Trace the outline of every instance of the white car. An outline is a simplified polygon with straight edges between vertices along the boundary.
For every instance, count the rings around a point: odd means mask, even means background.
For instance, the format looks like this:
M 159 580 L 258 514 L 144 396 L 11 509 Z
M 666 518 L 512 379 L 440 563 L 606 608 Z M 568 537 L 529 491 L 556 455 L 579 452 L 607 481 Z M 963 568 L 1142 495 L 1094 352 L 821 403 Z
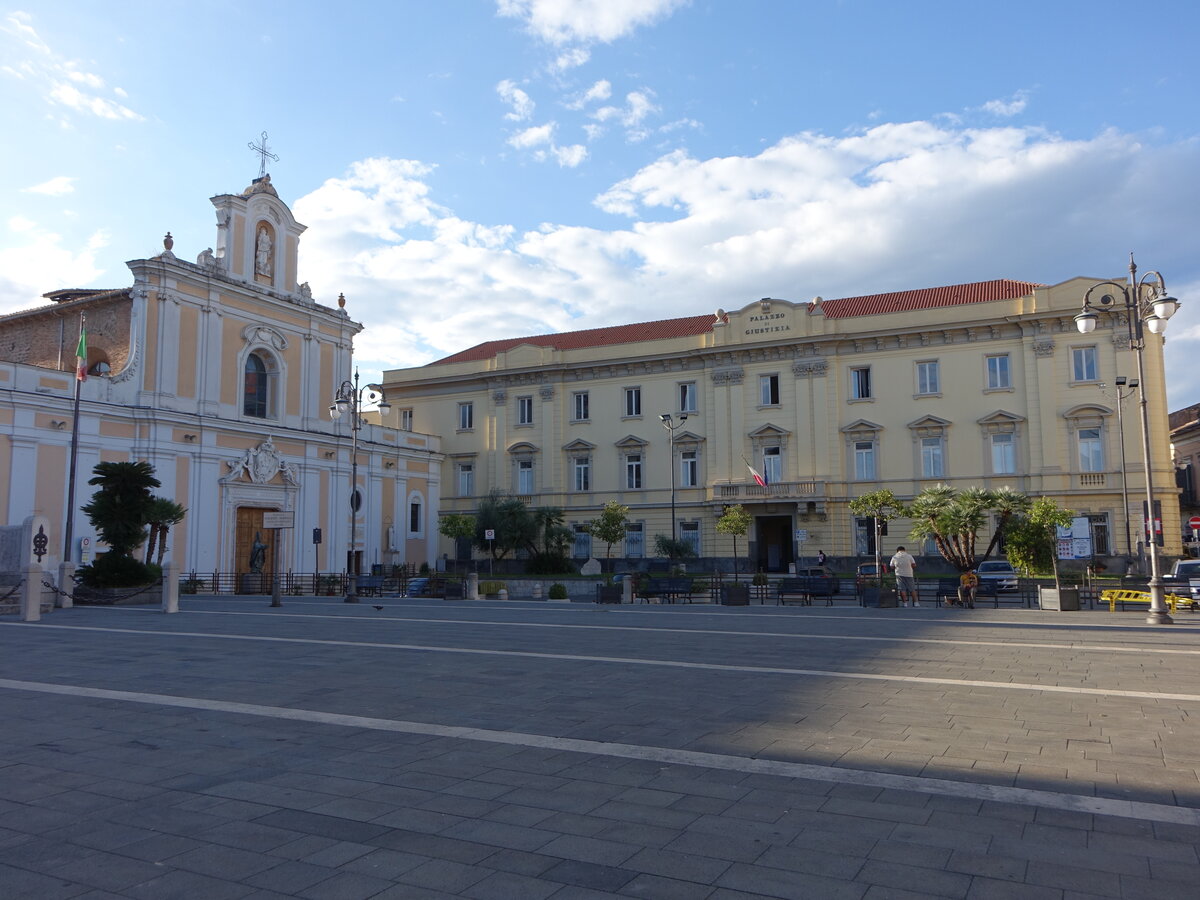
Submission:
M 1011 564 L 1002 560 L 990 560 L 978 563 L 976 571 L 980 581 L 980 588 L 986 591 L 993 590 L 1000 592 L 1014 592 L 1018 590 L 1017 574 Z

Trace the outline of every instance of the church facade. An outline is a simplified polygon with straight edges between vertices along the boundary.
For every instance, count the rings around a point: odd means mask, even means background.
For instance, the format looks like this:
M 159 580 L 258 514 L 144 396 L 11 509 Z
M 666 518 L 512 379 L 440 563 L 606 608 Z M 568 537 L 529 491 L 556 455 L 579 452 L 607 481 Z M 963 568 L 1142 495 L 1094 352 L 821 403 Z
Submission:
M 443 512 L 470 512 L 494 489 L 523 498 L 528 505 L 560 507 L 576 533 L 575 556 L 605 556 L 610 548 L 593 545 L 583 527 L 611 500 L 629 506 L 631 527 L 623 546 L 611 547 L 612 556 L 633 560 L 654 555 L 654 537 L 676 535 L 703 557 L 732 557 L 733 543 L 715 529 L 725 507 L 742 503 L 753 517 L 749 554 L 754 567 L 776 572 L 819 552 L 842 558 L 873 554 L 873 528 L 848 509 L 853 497 L 886 488 L 907 502 L 929 486 L 1007 488 L 1056 500 L 1087 520 L 1093 556 L 1120 557 L 1138 553 L 1144 479 L 1137 416 L 1121 417 L 1107 390 L 1119 375 L 1137 374 L 1124 323 L 1109 316 L 1092 335 L 1079 334 L 1073 320 L 1093 279 L 1078 278 L 1054 285 L 1002 280 L 812 302 L 762 299 L 728 312 L 590 330 L 486 342 L 425 366 L 387 371 L 383 381 L 400 420 L 443 436 Z M 1146 334 L 1146 359 L 1154 483 L 1161 501 L 1166 554 L 1178 554 L 1180 533 L 1167 421 L 1161 335 Z M 908 523 L 899 519 L 883 542 L 887 553 L 906 542 Z M 1126 522 L 1131 523 L 1132 547 L 1125 546 Z
M 434 560 L 442 458 L 437 436 L 381 426 L 368 409 L 357 434 L 357 500 L 352 504 L 350 416 L 332 420 L 328 410 L 340 385 L 353 377 L 353 341 L 362 326 L 350 319 L 342 297 L 336 306 L 317 303 L 300 277 L 302 226 L 265 175 L 240 193 L 211 197 L 217 220 L 215 244 L 189 262 L 177 256 L 169 233 L 158 256 L 130 261 L 131 285 L 113 290 L 57 290 L 45 295 L 50 304 L 0 318 L 0 506 L 6 524 L 43 514 L 52 526 L 47 568 L 64 559 L 84 563 L 97 548 L 94 531 L 82 511 L 93 490 L 86 484 L 97 462 L 145 460 L 153 465 L 162 486 L 156 493 L 189 509 L 185 520 L 172 529 L 166 556 L 184 572 L 249 572 L 255 542 L 266 543 L 264 571 L 331 572 Z M 63 548 L 77 348 L 81 319 L 87 329 L 87 377 L 80 385 L 78 457 L 73 547 Z M 295 526 L 276 532 L 263 525 L 266 513 L 290 511 Z

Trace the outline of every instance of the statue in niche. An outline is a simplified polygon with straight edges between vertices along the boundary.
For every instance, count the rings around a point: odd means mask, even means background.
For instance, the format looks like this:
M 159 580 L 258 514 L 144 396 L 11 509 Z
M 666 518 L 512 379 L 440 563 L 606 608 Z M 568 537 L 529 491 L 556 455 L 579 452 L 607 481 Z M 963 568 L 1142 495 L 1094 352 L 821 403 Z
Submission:
M 262 573 L 265 563 L 265 556 L 267 545 L 261 541 L 261 532 L 256 531 L 249 558 L 249 566 L 251 571 L 255 573 Z
M 260 225 L 257 235 L 255 257 L 255 273 L 269 277 L 273 277 L 273 244 L 269 231 L 265 225 Z

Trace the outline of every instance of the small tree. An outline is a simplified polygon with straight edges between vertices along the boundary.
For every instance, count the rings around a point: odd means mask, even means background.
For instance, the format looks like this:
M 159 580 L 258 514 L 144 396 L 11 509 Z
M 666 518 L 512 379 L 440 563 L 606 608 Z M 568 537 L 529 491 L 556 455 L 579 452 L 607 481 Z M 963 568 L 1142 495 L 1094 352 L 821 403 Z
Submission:
M 616 501 L 609 501 L 605 505 L 599 517 L 589 522 L 586 527 L 592 537 L 606 543 L 606 560 L 611 558 L 611 549 L 613 544 L 623 541 L 626 537 L 628 516 L 630 511 L 629 507 L 621 504 Z
M 93 476 L 88 483 L 99 488 L 83 510 L 109 549 L 106 553 L 99 555 L 94 563 L 79 570 L 84 583 L 94 587 L 123 587 L 150 583 L 157 575 L 152 569 L 132 557 L 132 553 L 146 538 L 146 528 L 153 499 L 151 489 L 161 486 L 150 463 L 140 462 L 103 462 L 96 465 Z
M 690 542 L 665 535 L 657 534 L 654 540 L 655 555 L 662 557 L 667 557 L 673 562 L 677 559 L 695 557 L 695 552 Z
M 876 574 L 880 588 L 882 588 L 883 577 L 882 549 L 879 541 L 880 523 L 908 514 L 906 508 L 891 490 L 882 489 L 864 494 L 851 500 L 848 505 L 851 510 L 856 516 L 869 517 L 873 520 Z
M 717 521 L 716 528 L 718 533 L 730 535 L 733 539 L 735 576 L 735 582 L 739 581 L 739 561 L 737 545 L 738 536 L 745 536 L 748 532 L 753 519 L 742 505 L 738 504 L 727 508 Z
M 478 548 L 491 554 L 493 559 L 501 559 L 520 548 L 525 548 L 536 542 L 537 526 L 531 513 L 522 501 L 501 491 L 493 491 L 481 501 L 475 520 L 474 541 Z M 489 529 L 496 535 L 492 541 L 487 540 L 486 533 Z
M 473 538 L 476 530 L 476 522 L 473 516 L 460 513 L 451 513 L 442 517 L 439 522 L 439 533 L 455 542 L 455 552 L 456 558 L 458 551 L 457 547 L 460 540 Z
M 1005 532 L 1006 523 L 1030 504 L 1026 495 L 1007 490 L 991 491 L 981 488 L 969 488 L 959 492 L 947 485 L 941 484 L 922 491 L 908 508 L 913 524 L 910 536 L 913 541 L 934 540 L 940 554 L 960 572 L 975 568 L 977 563 L 976 544 L 979 530 L 985 526 L 991 513 L 999 513 L 1000 521 L 983 558 L 990 554 Z
M 1039 574 L 1052 571 L 1056 588 L 1061 588 L 1057 563 L 1057 528 L 1070 526 L 1074 515 L 1072 510 L 1059 508 L 1053 498 L 1041 497 L 1033 501 L 1027 512 L 1018 514 L 1011 520 L 1006 532 L 1006 549 L 1009 560 L 1017 567 L 1028 573 Z

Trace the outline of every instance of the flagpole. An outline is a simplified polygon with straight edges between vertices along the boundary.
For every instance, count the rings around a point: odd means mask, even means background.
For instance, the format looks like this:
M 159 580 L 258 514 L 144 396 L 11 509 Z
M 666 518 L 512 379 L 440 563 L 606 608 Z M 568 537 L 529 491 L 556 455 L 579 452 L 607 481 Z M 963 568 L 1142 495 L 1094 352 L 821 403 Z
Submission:
M 86 379 L 86 338 L 85 315 L 80 313 L 80 338 L 77 346 L 76 373 L 74 392 L 71 439 L 69 461 L 67 509 L 64 537 L 64 546 L 63 561 L 74 564 L 73 541 L 79 426 L 80 393 L 82 381 Z

